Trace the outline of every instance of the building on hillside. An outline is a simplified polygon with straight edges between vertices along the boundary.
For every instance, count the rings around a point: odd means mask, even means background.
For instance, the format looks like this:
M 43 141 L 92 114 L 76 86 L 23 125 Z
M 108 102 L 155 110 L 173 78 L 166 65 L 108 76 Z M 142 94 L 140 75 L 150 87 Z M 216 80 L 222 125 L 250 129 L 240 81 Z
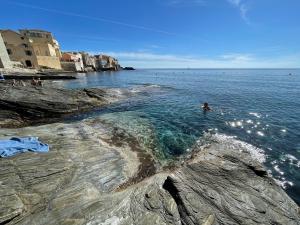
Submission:
M 92 56 L 85 52 L 80 52 L 80 53 L 82 56 L 82 58 L 84 66 L 85 71 L 95 71 L 96 69 L 96 60 L 95 56 Z
M 6 47 L 2 38 L 1 33 L 0 34 L 0 68 L 6 68 L 4 69 L 11 68 L 12 68 L 12 63 L 9 57 Z
M 20 30 L 20 34 L 24 39 L 29 41 L 32 47 L 37 60 L 38 67 L 44 69 L 42 68 L 49 69 L 61 69 L 61 64 L 60 62 L 61 54 L 58 42 L 55 40 L 51 32 L 40 30 L 30 30 L 26 29 L 24 30 Z
M 64 52 L 63 54 L 62 52 L 61 63 L 63 70 L 68 71 L 72 71 L 77 72 L 84 71 L 84 66 L 83 59 L 81 54 L 77 52 Z
M 109 70 L 116 71 L 120 69 L 120 64 L 119 66 L 118 60 L 110 56 L 104 55 L 95 55 L 96 61 L 96 70 Z
M 11 61 L 15 62 L 19 62 L 19 66 L 20 65 L 27 68 L 38 68 L 38 62 L 31 44 L 29 40 L 21 35 L 21 34 L 11 30 L 1 30 L 0 32 L 2 37 L 9 57 Z M 17 66 L 17 63 L 13 63 L 16 64 Z

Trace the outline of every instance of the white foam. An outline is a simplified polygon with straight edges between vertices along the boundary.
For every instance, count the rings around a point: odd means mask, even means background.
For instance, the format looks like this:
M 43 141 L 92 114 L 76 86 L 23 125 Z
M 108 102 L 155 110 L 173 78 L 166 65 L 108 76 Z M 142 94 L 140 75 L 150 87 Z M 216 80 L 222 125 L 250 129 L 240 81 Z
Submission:
M 261 115 L 259 113 L 251 112 L 250 111 L 249 115 L 252 115 L 258 118 L 261 118 Z
M 150 91 L 154 89 L 158 89 L 158 90 L 162 88 L 160 85 L 152 84 L 150 85 L 146 85 L 134 87 L 133 86 L 130 90 L 130 92 L 135 93 L 139 93 L 147 91 Z
M 293 161 L 295 160 L 296 162 L 297 160 L 298 159 L 294 156 L 290 154 L 286 154 L 285 156 L 289 159 Z
M 249 120 L 246 121 L 246 123 L 251 124 L 253 124 L 253 121 L 249 119 Z
M 203 135 L 207 138 L 208 136 L 208 140 L 211 139 L 212 141 L 216 141 L 220 143 L 225 145 L 230 146 L 230 148 L 236 149 L 238 151 L 245 151 L 249 152 L 252 158 L 260 162 L 260 163 L 264 163 L 266 160 L 266 158 L 264 150 L 261 149 L 254 146 L 243 141 L 237 140 L 236 137 L 232 136 L 228 136 L 223 134 L 214 134 L 212 135 L 208 134 Z
M 279 165 L 275 165 L 274 168 L 274 170 L 280 174 L 280 175 L 284 175 L 284 172 L 280 170 Z
M 294 156 L 290 154 L 287 154 L 283 156 L 282 161 L 286 162 L 284 161 L 288 160 L 290 165 L 293 165 L 297 167 L 300 167 L 300 161 Z
M 259 131 L 256 133 L 260 136 L 264 136 L 264 133 L 260 131 Z
M 282 180 L 280 180 L 273 178 L 277 184 L 278 185 L 280 186 L 284 189 L 288 188 L 287 187 L 287 185 L 292 186 L 294 186 L 294 183 L 290 181 Z

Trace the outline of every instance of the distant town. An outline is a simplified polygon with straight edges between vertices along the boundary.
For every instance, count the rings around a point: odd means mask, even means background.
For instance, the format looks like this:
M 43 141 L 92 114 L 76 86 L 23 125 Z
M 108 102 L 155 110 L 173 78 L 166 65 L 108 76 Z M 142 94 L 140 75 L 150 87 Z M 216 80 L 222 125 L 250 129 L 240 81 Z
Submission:
M 56 40 L 51 32 L 41 30 L 29 29 L 20 30 L 17 32 L 9 29 L 7 30 L 0 30 L 0 71 L 24 72 L 51 71 L 85 72 L 96 71 L 107 71 L 105 70 L 116 71 L 122 69 L 117 59 L 110 56 L 101 54 L 97 55 L 91 55 L 86 52 L 61 52 L 58 41 Z

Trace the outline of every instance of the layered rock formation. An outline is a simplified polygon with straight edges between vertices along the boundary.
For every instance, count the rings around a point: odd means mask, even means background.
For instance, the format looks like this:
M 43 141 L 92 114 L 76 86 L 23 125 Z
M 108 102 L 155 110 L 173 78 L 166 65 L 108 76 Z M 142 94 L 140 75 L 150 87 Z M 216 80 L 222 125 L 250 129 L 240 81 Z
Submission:
M 147 137 L 152 135 L 150 123 L 142 117 L 137 121 L 144 126 L 127 129 L 135 124 L 135 120 L 126 120 L 127 124 L 115 121 L 118 115 L 86 120 L 71 124 L 58 123 L 47 125 L 17 129 L 0 129 L 0 139 L 16 135 L 20 136 L 31 135 L 39 136 L 42 141 L 50 144 L 51 151 L 45 154 L 27 153 L 8 158 L 0 159 L 0 224 L 54 224 L 127 224 L 182 224 L 186 225 L 255 224 L 298 225 L 300 220 L 298 207 L 276 183 L 269 176 L 261 164 L 242 145 L 229 139 L 225 144 L 223 140 L 212 137 L 206 146 L 200 143 L 194 146 L 192 154 L 180 160 L 172 167 L 163 168 L 162 163 L 154 152 L 154 144 Z
M 0 127 L 17 127 L 44 121 L 47 122 L 52 119 L 60 118 L 67 115 L 76 114 L 80 112 L 86 111 L 112 103 L 128 97 L 134 94 L 127 90 L 111 89 L 99 89 L 95 88 L 75 90 L 71 90 L 60 88 L 50 87 L 36 87 L 28 86 L 24 87 L 20 86 L 13 87 L 6 84 L 0 84 Z

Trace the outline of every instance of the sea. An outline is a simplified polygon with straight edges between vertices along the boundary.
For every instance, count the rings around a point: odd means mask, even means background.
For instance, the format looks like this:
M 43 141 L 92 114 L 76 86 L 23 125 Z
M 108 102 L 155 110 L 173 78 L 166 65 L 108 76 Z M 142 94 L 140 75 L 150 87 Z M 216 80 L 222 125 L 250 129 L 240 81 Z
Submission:
M 143 87 L 147 87 L 147 91 L 141 92 L 135 97 L 77 117 L 72 120 L 80 120 L 101 115 L 116 115 L 124 123 L 133 121 L 147 120 L 150 124 L 155 135 L 157 148 L 167 158 L 175 158 L 189 152 L 195 143 L 209 133 L 217 134 L 227 145 L 230 140 L 240 141 L 250 151 L 257 150 L 259 156 L 270 174 L 300 206 L 300 69 L 139 69 L 133 71 L 103 72 L 96 72 L 84 74 L 77 74 L 78 79 L 61 82 L 65 87 L 70 88 L 102 87 L 139 90 Z M 203 112 L 201 105 L 207 101 L 212 110 L 208 112 Z M 132 124 L 137 127 L 138 122 Z

